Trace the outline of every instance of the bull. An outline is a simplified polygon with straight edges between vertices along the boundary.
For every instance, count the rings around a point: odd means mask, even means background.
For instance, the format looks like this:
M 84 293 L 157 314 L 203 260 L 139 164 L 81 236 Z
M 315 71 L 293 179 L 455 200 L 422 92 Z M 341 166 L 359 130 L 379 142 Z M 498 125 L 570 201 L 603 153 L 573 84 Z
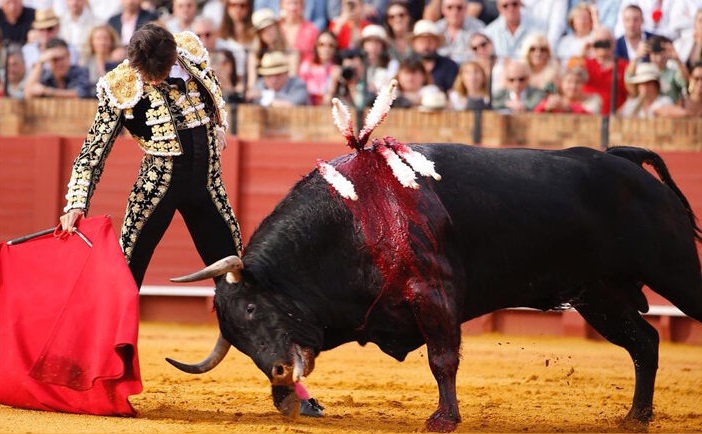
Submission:
M 463 322 L 500 309 L 526 307 L 545 311 L 570 305 L 603 337 L 628 351 L 635 367 L 635 387 L 631 407 L 624 422 L 646 425 L 652 418 L 654 385 L 658 363 L 658 332 L 640 315 L 649 309 L 642 288 L 645 284 L 692 318 L 702 322 L 702 278 L 696 246 L 702 235 L 690 205 L 669 174 L 664 161 L 653 151 L 630 147 L 617 147 L 602 151 L 580 147 L 561 150 L 489 149 L 457 144 L 401 144 L 388 137 L 366 146 L 368 128 L 356 139 L 348 129 L 341 129 L 357 151 L 320 165 L 298 182 L 253 233 L 242 257 L 228 257 L 177 281 L 195 281 L 219 275 L 214 301 L 221 333 L 216 347 L 204 361 L 191 365 L 167 359 L 185 372 L 202 373 L 216 367 L 231 346 L 248 355 L 271 382 L 274 404 L 286 415 L 296 414 L 295 383 L 312 373 L 317 355 L 347 342 L 372 343 L 400 362 L 412 351 L 426 343 L 429 366 L 440 390 L 437 410 L 425 421 L 428 431 L 451 432 L 461 420 L 455 391 Z M 641 167 L 644 162 L 652 165 L 659 179 Z M 424 172 L 417 160 L 431 163 Z

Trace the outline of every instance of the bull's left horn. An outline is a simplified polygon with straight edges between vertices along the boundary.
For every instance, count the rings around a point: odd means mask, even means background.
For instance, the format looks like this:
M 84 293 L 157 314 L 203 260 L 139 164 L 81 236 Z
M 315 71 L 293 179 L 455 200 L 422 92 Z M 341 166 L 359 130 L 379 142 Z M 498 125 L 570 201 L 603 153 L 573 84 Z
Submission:
M 174 359 L 166 358 L 169 363 L 182 371 L 193 374 L 198 374 L 208 372 L 219 364 L 224 358 L 232 345 L 227 341 L 226 341 L 220 333 L 217 341 L 215 347 L 207 358 L 199 363 L 195 364 L 187 364 L 173 360 Z
M 191 274 L 169 279 L 173 282 L 192 282 L 220 276 L 227 273 L 232 273 L 234 282 L 237 282 L 241 280 L 241 271 L 243 267 L 243 263 L 239 257 L 235 256 L 228 256 L 206 267 L 201 270 Z

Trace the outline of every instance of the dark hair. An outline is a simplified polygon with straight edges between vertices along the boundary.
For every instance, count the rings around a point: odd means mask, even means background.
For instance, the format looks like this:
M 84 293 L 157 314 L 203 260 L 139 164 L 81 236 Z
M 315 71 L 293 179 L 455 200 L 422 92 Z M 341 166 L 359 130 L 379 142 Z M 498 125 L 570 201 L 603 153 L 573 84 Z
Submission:
M 127 55 L 130 65 L 137 69 L 146 79 L 155 79 L 166 75 L 175 62 L 177 57 L 177 45 L 172 33 L 160 25 L 152 23 L 147 23 L 136 31 L 130 40 L 127 50 Z
M 215 49 L 211 54 L 214 61 L 215 56 L 221 56 L 225 58 L 227 62 L 232 65 L 232 71 L 229 77 L 230 83 L 231 81 L 232 86 L 236 86 L 238 81 L 236 60 L 233 54 L 230 50 L 226 49 Z
M 669 38 L 659 35 L 655 35 L 647 40 L 647 42 L 651 49 L 651 52 L 658 53 L 663 52 L 663 44 L 667 44 L 673 42 Z
M 57 38 L 52 38 L 48 40 L 45 46 L 46 50 L 54 48 L 61 47 L 67 49 L 68 49 L 68 45 L 66 41 L 61 38 L 55 37 Z
M 313 57 L 313 63 L 320 64 L 321 60 L 318 54 L 317 45 L 322 36 L 327 36 L 331 37 L 336 45 L 336 47 L 332 61 L 335 64 L 339 64 L 341 61 L 340 54 L 338 46 L 338 39 L 335 33 L 330 30 L 326 29 L 318 33 L 317 37 L 315 41 L 315 47 Z

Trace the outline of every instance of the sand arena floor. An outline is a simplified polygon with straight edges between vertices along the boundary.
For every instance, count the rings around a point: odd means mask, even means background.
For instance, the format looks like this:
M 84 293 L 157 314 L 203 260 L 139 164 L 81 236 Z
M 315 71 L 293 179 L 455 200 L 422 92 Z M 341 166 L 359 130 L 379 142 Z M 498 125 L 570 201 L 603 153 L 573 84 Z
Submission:
M 116 418 L 29 411 L 0 406 L 0 433 L 231 433 L 336 433 L 423 432 L 425 419 L 433 412 L 438 401 L 437 387 L 428 367 L 425 346 L 410 354 L 405 362 L 400 363 L 382 353 L 373 345 L 362 347 L 354 343 L 320 354 L 315 370 L 305 384 L 327 409 L 325 418 L 286 419 L 273 408 L 267 379 L 248 358 L 234 349 L 214 371 L 198 376 L 181 373 L 164 361 L 165 355 L 189 362 L 198 361 L 209 352 L 218 332 L 213 326 L 190 326 L 156 323 L 141 323 L 139 349 L 144 391 L 130 399 L 140 415 L 136 418 Z M 621 432 L 617 422 L 627 413 L 633 391 L 633 366 L 625 351 L 609 343 L 567 338 L 507 336 L 492 334 L 464 338 L 458 378 L 458 398 L 463 421 L 456 432 Z M 702 346 L 662 343 L 654 405 L 656 416 L 648 432 L 702 432 Z

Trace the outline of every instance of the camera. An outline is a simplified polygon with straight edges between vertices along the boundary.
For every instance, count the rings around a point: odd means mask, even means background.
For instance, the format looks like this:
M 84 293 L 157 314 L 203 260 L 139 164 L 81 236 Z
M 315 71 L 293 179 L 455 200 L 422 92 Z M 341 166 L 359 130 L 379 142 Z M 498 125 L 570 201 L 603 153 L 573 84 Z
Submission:
M 658 36 L 654 36 L 647 41 L 648 46 L 649 45 L 651 52 L 656 53 L 660 53 L 664 51 L 664 47 L 663 44 L 670 41 L 666 38 Z
M 343 66 L 341 73 L 341 77 L 343 80 L 347 82 L 353 80 L 356 76 L 356 68 L 351 66 L 345 66 L 344 68 Z

